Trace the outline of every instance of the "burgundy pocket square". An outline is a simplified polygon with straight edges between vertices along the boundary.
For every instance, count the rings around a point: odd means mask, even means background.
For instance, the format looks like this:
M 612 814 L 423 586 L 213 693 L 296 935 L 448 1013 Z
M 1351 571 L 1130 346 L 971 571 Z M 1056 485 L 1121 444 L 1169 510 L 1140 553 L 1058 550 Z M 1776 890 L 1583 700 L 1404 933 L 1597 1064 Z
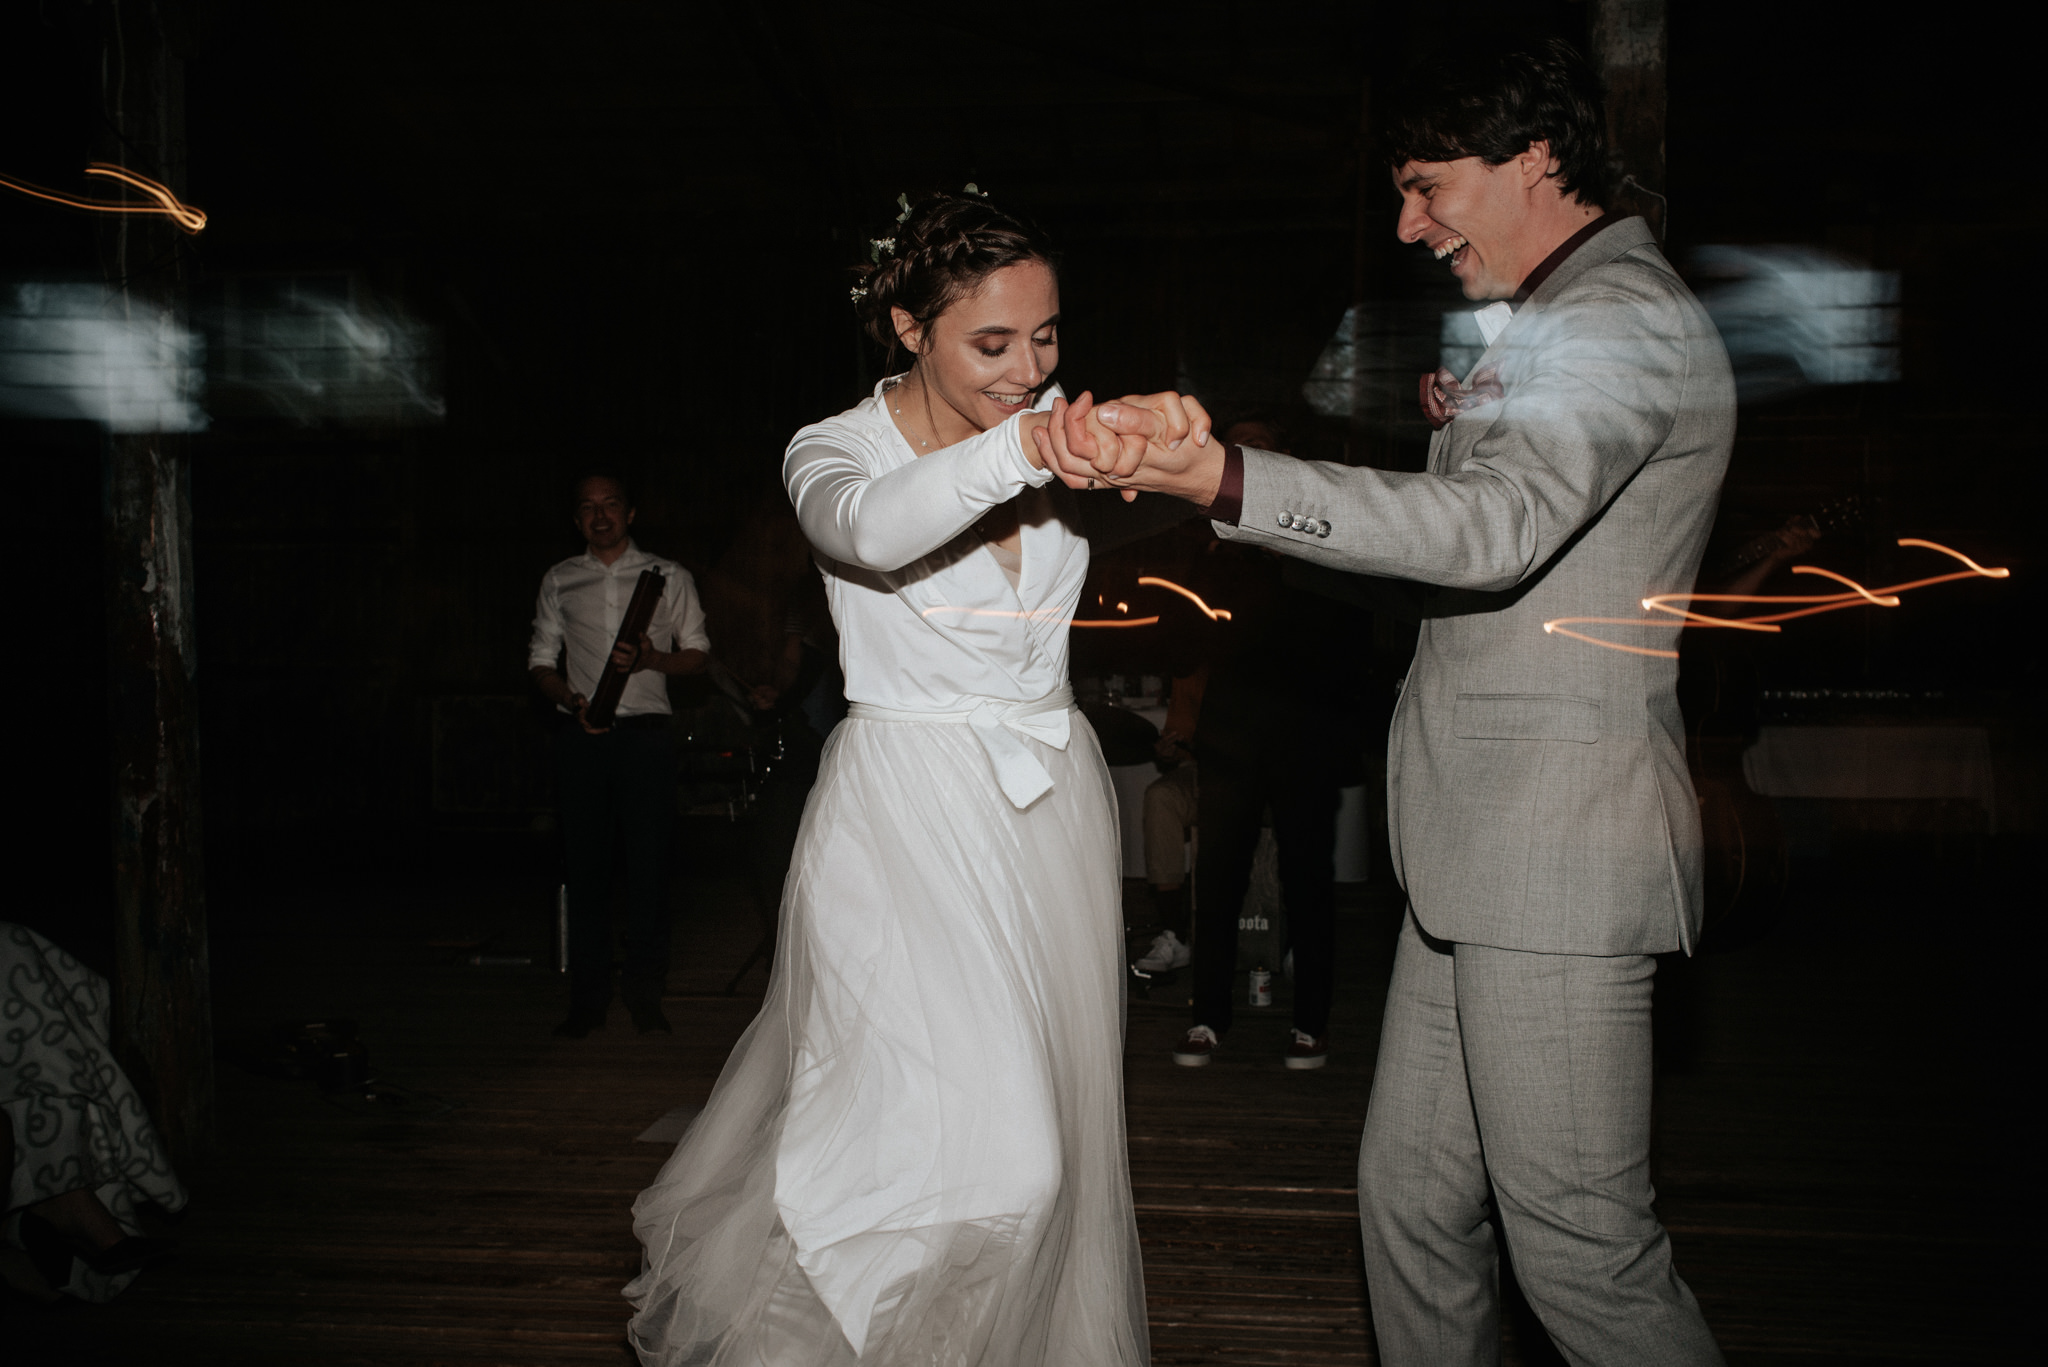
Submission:
M 1419 380 L 1420 405 L 1425 418 L 1434 429 L 1441 429 L 1454 419 L 1458 413 L 1475 409 L 1503 397 L 1504 391 L 1496 370 L 1490 367 L 1475 373 L 1470 384 L 1461 384 L 1454 373 L 1440 366 L 1434 373 L 1423 373 Z

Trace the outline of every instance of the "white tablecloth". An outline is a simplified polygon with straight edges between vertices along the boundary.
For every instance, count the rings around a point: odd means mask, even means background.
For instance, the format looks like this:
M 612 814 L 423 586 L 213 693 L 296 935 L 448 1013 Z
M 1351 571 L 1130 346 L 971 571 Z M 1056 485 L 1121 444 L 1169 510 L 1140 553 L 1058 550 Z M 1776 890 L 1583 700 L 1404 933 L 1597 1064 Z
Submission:
M 1995 791 L 1988 733 L 1984 728 L 1965 726 L 1765 726 L 1743 757 L 1744 774 L 1753 791 L 1773 797 L 1847 799 L 1966 799 L 1976 801 L 1986 813 L 1990 831 L 1998 830 Z

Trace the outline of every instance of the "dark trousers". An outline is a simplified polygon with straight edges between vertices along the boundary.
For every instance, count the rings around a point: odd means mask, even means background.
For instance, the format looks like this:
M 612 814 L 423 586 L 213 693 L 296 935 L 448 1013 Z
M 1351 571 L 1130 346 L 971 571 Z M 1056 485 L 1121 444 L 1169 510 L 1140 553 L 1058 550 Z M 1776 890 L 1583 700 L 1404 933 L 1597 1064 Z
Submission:
M 1204 755 L 1198 773 L 1198 850 L 1194 891 L 1196 903 L 1192 966 L 1194 1022 L 1222 1032 L 1232 1025 L 1239 923 L 1266 806 L 1270 803 L 1294 966 L 1294 1028 L 1320 1039 L 1326 1032 L 1334 982 L 1334 851 L 1339 789 L 1335 778 L 1302 774 L 1291 756 L 1248 766 L 1224 764 Z
M 568 948 L 574 1010 L 602 1014 L 611 1000 L 612 942 L 612 895 L 615 882 L 623 884 L 625 899 L 624 986 L 629 1001 L 644 997 L 658 1001 L 665 984 L 670 951 L 669 854 L 676 826 L 677 748 L 668 725 L 644 729 L 625 724 L 599 736 L 586 733 L 572 722 L 561 729 L 557 740 L 559 817 L 564 841 L 569 931 Z

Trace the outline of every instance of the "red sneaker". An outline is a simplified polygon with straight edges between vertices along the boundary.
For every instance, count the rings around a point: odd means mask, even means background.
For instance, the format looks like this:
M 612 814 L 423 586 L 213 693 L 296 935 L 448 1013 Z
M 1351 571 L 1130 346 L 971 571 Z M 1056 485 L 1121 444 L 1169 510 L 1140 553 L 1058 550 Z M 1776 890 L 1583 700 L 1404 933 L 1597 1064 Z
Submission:
M 1197 1025 L 1188 1030 L 1182 1041 L 1174 1048 L 1173 1059 L 1177 1064 L 1187 1067 L 1198 1067 L 1207 1065 L 1218 1045 L 1218 1036 L 1209 1026 Z
M 1293 1039 L 1284 1056 L 1285 1066 L 1290 1069 L 1311 1069 L 1323 1067 L 1327 1061 L 1327 1042 L 1325 1038 L 1313 1037 L 1298 1030 L 1293 1030 Z

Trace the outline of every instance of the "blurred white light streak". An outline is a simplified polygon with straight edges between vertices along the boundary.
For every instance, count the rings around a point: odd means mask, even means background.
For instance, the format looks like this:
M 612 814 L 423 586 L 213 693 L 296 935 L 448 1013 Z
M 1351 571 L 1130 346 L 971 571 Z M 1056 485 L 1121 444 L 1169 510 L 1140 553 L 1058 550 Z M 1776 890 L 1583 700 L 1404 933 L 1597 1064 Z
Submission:
M 436 383 L 440 347 L 436 333 L 392 305 L 375 299 L 351 277 L 339 274 L 282 278 L 248 277 L 223 280 L 217 299 L 200 313 L 215 341 L 211 377 L 215 386 L 215 407 L 223 416 L 244 411 L 282 413 L 300 422 L 408 423 L 443 419 L 447 410 Z
M 1010 619 L 1055 620 L 1057 615 L 1045 610 L 1005 610 L 974 608 L 950 605 L 938 605 L 920 610 L 920 616 L 928 618 L 937 613 L 949 612 L 971 617 L 993 617 Z M 1140 618 L 1114 619 L 1064 619 L 1067 626 L 1079 628 L 1123 628 L 1149 626 L 1157 623 L 1160 619 L 1157 615 Z
M 198 405 L 204 342 L 184 327 L 171 312 L 96 285 L 79 283 L 30 283 L 0 288 L 0 413 L 26 418 L 93 421 L 116 433 L 187 432 L 205 429 L 208 420 Z
M 1739 399 L 1753 401 L 1794 393 L 1812 386 L 1896 381 L 1900 376 L 1898 274 L 1868 268 L 1811 247 L 1782 244 L 1705 246 L 1689 258 L 1688 275 L 1723 338 L 1734 368 Z M 1415 400 L 1417 374 L 1443 366 L 1462 378 L 1476 368 L 1490 341 L 1471 308 L 1443 310 L 1426 298 L 1365 300 L 1345 312 L 1299 388 L 1312 410 L 1325 416 L 1399 426 L 1420 422 Z M 1536 338 L 1522 330 L 1502 344 L 1508 353 L 1527 347 Z
M 1699 282 L 1699 296 L 1721 334 L 1735 370 L 1740 398 L 1759 399 L 1813 385 L 1889 382 L 1899 380 L 1899 280 L 1896 272 L 1871 270 L 1810 247 L 1782 245 L 1722 246 L 1701 247 L 1691 258 L 1691 272 Z

